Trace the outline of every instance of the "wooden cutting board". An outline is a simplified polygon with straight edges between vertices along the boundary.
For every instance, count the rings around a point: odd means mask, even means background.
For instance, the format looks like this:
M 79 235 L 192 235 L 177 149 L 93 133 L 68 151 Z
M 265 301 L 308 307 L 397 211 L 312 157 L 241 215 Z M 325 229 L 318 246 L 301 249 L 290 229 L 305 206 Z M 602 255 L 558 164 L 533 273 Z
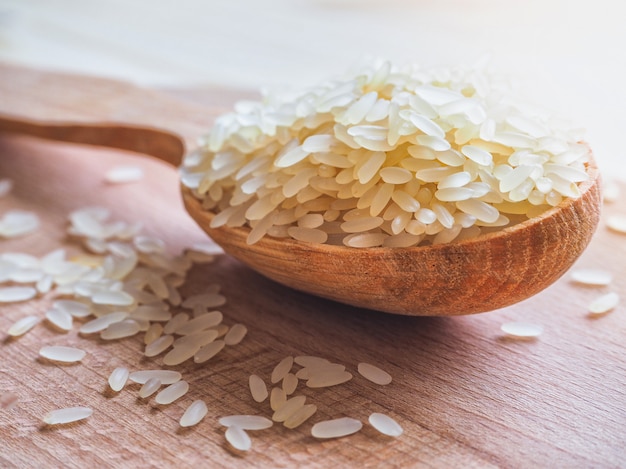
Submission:
M 219 282 L 229 302 L 222 308 L 226 324 L 244 323 L 250 331 L 243 342 L 202 365 L 187 363 L 176 367 L 191 384 L 190 393 L 167 407 L 137 399 L 138 385 L 129 385 L 117 395 L 108 390 L 107 377 L 117 365 L 134 370 L 161 367 L 161 358 L 141 359 L 143 344 L 140 336 L 111 343 L 54 331 L 43 323 L 18 340 L 9 340 L 4 332 L 18 319 L 29 314 L 44 315 L 52 297 L 21 303 L 0 305 L 0 393 L 11 390 L 21 396 L 16 408 L 0 411 L 0 467 L 388 467 L 626 467 L 626 309 L 623 305 L 597 319 L 587 314 L 587 304 L 598 295 L 615 290 L 626 300 L 626 237 L 609 231 L 605 225 L 606 216 L 626 213 L 626 206 L 607 203 L 600 226 L 592 243 L 575 267 L 603 268 L 615 275 L 611 286 L 596 288 L 577 286 L 565 277 L 540 294 L 515 306 L 475 316 L 447 318 L 401 317 L 353 308 L 296 292 L 267 280 L 228 256 L 219 256 L 215 263 L 195 266 L 181 290 L 185 296 L 201 292 L 210 283 Z M 147 234 L 163 238 L 172 253 L 208 238 L 183 211 L 175 169 L 126 151 L 55 142 L 6 133 L 0 136 L 0 178 L 11 178 L 16 185 L 10 196 L 0 199 L 0 216 L 12 207 L 35 211 L 42 218 L 42 229 L 26 237 L 0 241 L 0 252 L 19 251 L 40 255 L 72 244 L 64 237 L 68 212 L 87 205 L 108 206 L 117 220 L 142 220 Z M 125 83 L 0 66 L 0 115 L 39 117 L 42 122 L 97 122 L 103 120 L 160 127 L 181 134 L 189 146 L 208 128 L 217 114 L 228 109 L 234 100 L 250 94 L 216 87 L 175 92 L 144 90 Z M 316 355 L 344 364 L 356 377 L 346 384 L 322 390 L 306 389 L 301 382 L 297 390 L 318 406 L 318 414 L 295 431 L 278 425 L 252 434 L 252 451 L 243 453 L 230 449 L 217 418 L 231 414 L 271 415 L 268 404 L 257 404 L 249 397 L 248 376 L 256 372 L 268 382 L 272 368 L 285 356 Z M 365 422 L 360 433 L 336 440 L 319 441 L 309 436 L 312 423 L 345 415 Z M 52 366 L 37 359 L 39 347 L 50 344 L 79 346 L 89 353 L 80 365 Z M 56 428 L 45 426 L 40 418 L 51 409 L 76 405 L 89 405 L 95 412 L 89 420 Z M 103 183 L 103 172 L 118 164 L 141 165 L 147 175 L 141 182 L 114 186 Z M 535 341 L 505 339 L 499 328 L 506 321 L 526 321 L 543 325 L 546 331 Z M 398 439 L 382 436 L 365 423 L 371 412 L 383 412 L 395 418 L 405 430 Z M 204 399 L 210 413 L 197 427 L 182 431 L 177 422 L 187 406 L 195 399 Z M 390 372 L 394 380 L 387 386 L 376 386 L 355 373 L 358 362 L 371 362 Z

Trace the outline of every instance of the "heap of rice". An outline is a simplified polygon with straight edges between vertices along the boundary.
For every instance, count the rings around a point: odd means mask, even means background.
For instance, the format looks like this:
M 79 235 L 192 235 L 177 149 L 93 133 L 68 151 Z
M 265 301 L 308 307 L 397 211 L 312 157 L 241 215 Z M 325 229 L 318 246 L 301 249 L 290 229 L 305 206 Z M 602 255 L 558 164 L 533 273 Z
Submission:
M 261 102 L 239 102 L 234 112 L 220 117 L 197 151 L 187 155 L 180 170 L 182 183 L 194 193 L 205 209 L 216 213 L 211 226 L 250 226 L 249 244 L 255 243 L 265 235 L 356 247 L 404 247 L 451 242 L 515 224 L 538 215 L 561 202 L 564 197 L 579 197 L 578 183 L 587 179 L 585 165 L 591 153 L 581 139 L 580 131 L 567 128 L 545 113 L 513 100 L 508 82 L 480 71 L 459 69 L 426 71 L 413 67 L 398 69 L 385 63 L 362 70 L 350 77 L 324 83 L 299 93 L 266 95 Z

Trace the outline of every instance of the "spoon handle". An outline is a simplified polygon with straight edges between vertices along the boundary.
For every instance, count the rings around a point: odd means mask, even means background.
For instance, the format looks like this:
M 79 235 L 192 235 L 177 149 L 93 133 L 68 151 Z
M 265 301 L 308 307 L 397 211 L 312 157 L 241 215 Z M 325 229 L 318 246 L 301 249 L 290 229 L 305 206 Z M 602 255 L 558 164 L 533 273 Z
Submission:
M 228 98 L 219 100 L 217 92 L 211 94 L 218 102 L 212 101 L 202 105 L 161 92 L 138 87 L 128 83 L 107 79 L 59 73 L 44 72 L 0 63 L 0 132 L 18 133 L 46 139 L 75 143 L 110 147 L 142 153 L 155 157 L 175 166 L 179 165 L 186 148 L 195 146 L 196 138 L 206 132 L 215 117 L 229 107 Z M 228 95 L 228 90 L 219 90 L 221 94 Z
M 150 155 L 174 166 L 179 166 L 185 150 L 184 144 L 180 137 L 172 133 L 150 128 L 108 124 L 61 124 L 41 123 L 4 116 L 0 115 L 0 131 L 22 134 L 44 139 L 73 143 L 115 148 Z

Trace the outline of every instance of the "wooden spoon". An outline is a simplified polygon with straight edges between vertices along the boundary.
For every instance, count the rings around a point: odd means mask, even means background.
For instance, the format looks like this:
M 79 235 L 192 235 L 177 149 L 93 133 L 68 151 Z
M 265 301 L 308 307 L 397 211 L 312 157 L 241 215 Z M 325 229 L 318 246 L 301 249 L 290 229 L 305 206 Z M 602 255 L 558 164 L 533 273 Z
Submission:
M 586 248 L 598 224 L 601 204 L 599 171 L 593 159 L 587 166 L 588 180 L 580 185 L 581 195 L 578 199 L 567 199 L 542 215 L 517 225 L 467 241 L 442 245 L 406 248 L 376 248 L 360 249 L 266 237 L 254 245 L 247 245 L 248 228 L 209 227 L 214 214 L 203 210 L 200 202 L 185 187 L 181 187 L 186 209 L 193 218 L 226 252 L 265 276 L 295 289 L 355 306 L 404 315 L 447 316 L 485 312 L 517 303 L 543 290 L 563 275 Z M 177 166 L 191 140 L 189 128 L 180 131 L 185 138 L 164 130 L 126 124 L 96 123 L 91 119 L 68 123 L 57 117 L 35 120 L 33 110 L 20 107 L 19 100 L 0 105 L 0 131 L 17 132 L 56 140 L 114 147 L 145 153 Z M 101 85 L 124 90 L 128 98 L 125 105 L 135 104 L 135 110 L 146 106 L 141 99 L 150 99 L 151 109 L 161 103 L 164 113 L 175 103 L 173 99 L 117 82 L 98 80 Z M 76 83 L 90 79 L 46 74 L 47 79 L 71 86 L 63 96 L 80 102 L 80 92 L 76 92 Z M 13 77 L 14 82 L 8 86 L 14 97 L 24 90 L 17 80 L 34 75 L 32 71 L 0 67 L 0 72 Z M 100 117 L 104 121 L 119 116 L 120 102 L 115 113 L 106 108 Z M 59 102 L 52 104 L 46 95 L 47 108 L 63 109 Z M 29 88 L 28 97 L 33 101 L 33 89 Z M 135 119 L 145 117 L 136 111 Z

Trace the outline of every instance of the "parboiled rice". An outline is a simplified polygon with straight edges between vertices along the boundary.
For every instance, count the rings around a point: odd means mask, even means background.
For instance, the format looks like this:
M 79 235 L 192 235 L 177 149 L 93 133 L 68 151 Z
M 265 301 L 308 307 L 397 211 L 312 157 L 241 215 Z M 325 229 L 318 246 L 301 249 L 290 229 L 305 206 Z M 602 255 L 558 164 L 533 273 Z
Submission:
M 353 76 L 322 83 L 299 94 L 270 94 L 260 103 L 248 103 L 219 118 L 197 152 L 188 153 L 180 169 L 181 180 L 203 204 L 205 209 L 217 213 L 210 226 L 248 226 L 250 245 L 268 234 L 315 243 L 331 243 L 363 248 L 377 246 L 410 246 L 426 243 L 445 243 L 480 235 L 484 226 L 506 227 L 540 214 L 568 197 L 579 197 L 578 183 L 587 179 L 585 167 L 591 153 L 578 132 L 559 125 L 541 110 L 535 110 L 509 96 L 510 85 L 479 70 L 450 70 L 445 79 L 438 71 L 398 68 L 385 63 L 366 67 Z M 333 202 L 355 202 L 364 212 L 361 217 L 349 219 L 350 209 L 333 208 Z M 397 217 L 408 218 L 401 223 L 379 217 L 388 209 L 398 210 Z M 458 216 L 470 215 L 462 224 L 456 222 Z M 411 220 L 424 225 L 420 231 Z

